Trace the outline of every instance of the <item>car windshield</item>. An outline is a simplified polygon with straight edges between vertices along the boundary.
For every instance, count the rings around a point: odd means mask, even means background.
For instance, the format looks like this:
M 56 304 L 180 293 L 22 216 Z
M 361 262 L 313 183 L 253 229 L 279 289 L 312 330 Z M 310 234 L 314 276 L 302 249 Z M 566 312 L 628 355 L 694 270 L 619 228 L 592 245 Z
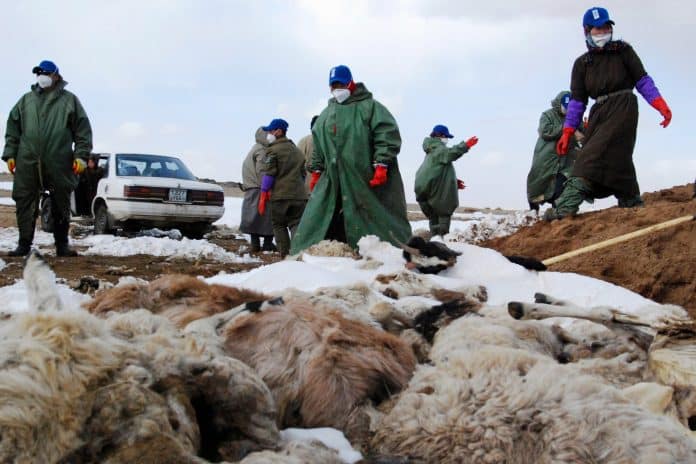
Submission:
M 178 158 L 166 156 L 141 154 L 117 154 L 116 159 L 117 176 L 124 176 L 151 177 L 158 177 L 191 180 L 196 180 L 196 178 Z

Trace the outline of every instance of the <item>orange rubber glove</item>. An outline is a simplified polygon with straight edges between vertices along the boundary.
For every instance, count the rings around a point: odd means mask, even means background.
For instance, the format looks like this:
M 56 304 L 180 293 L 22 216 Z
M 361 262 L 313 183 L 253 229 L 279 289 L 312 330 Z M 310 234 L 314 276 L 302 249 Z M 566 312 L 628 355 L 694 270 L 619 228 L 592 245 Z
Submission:
M 15 163 L 15 159 L 13 158 L 9 158 L 7 161 L 7 165 L 9 170 L 12 175 L 14 175 L 15 171 L 16 164 Z
M 380 164 L 375 165 L 375 171 L 373 177 L 369 182 L 370 187 L 374 187 L 384 185 L 387 181 L 387 169 L 386 165 Z
M 559 156 L 563 156 L 567 154 L 569 146 L 570 138 L 574 133 L 575 129 L 568 127 L 564 127 L 562 134 L 556 146 L 556 151 Z
M 650 104 L 656 109 L 660 112 L 664 119 L 660 124 L 664 129 L 670 124 L 672 117 L 672 113 L 666 102 L 661 96 L 654 99 Z
M 466 187 L 463 181 L 459 179 L 457 179 L 457 186 L 459 190 L 463 190 Z
M 311 173 L 311 177 L 309 186 L 310 192 L 313 191 L 314 188 L 319 180 L 319 179 L 321 175 L 321 171 L 314 171 Z
M 80 158 L 76 158 L 73 162 L 72 169 L 74 174 L 77 175 L 81 174 L 84 170 L 85 170 L 86 166 L 85 162 Z
M 264 215 L 266 210 L 266 203 L 270 200 L 271 196 L 271 192 L 269 191 L 262 191 L 259 200 L 257 209 L 260 215 Z
M 470 138 L 465 142 L 467 147 L 470 148 L 477 144 L 478 142 L 478 137 L 474 136 Z

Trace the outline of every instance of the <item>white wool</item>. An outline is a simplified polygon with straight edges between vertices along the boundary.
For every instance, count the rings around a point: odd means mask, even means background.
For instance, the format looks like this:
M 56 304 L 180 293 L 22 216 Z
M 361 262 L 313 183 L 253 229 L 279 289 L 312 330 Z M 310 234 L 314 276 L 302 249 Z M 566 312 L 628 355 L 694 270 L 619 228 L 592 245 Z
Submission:
M 463 462 L 591 462 L 685 463 L 696 461 L 696 441 L 691 438 L 686 428 L 668 418 L 637 407 L 601 377 L 582 373 L 587 366 L 577 364 L 559 365 L 553 356 L 562 347 L 551 328 L 535 321 L 518 321 L 467 316 L 459 319 L 438 332 L 431 352 L 432 366 L 419 366 L 406 391 L 402 393 L 393 409 L 382 420 L 372 444 L 381 453 L 403 455 L 446 463 Z M 602 361 L 609 363 L 631 354 L 625 353 L 615 359 Z
M 314 256 L 337 257 L 344 257 L 353 258 L 357 257 L 355 252 L 348 244 L 333 240 L 323 240 L 302 251 L 303 253 Z
M 30 310 L 40 311 L 53 310 L 61 310 L 63 306 L 56 283 L 56 275 L 39 253 L 33 250 L 26 259 L 23 275 L 27 289 Z

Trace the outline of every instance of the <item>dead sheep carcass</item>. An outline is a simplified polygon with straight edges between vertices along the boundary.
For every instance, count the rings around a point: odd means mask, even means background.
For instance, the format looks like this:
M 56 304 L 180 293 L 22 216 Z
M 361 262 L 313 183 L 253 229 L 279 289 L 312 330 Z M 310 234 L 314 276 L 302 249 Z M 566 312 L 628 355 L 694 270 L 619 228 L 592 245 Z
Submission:
M 409 345 L 395 336 L 361 321 L 348 319 L 338 310 L 328 308 L 325 300 L 321 311 L 316 311 L 313 302 L 296 294 L 288 302 L 269 305 L 261 310 L 260 301 L 271 297 L 246 290 L 218 285 L 209 285 L 195 278 L 183 276 L 165 276 L 149 284 L 138 284 L 106 290 L 85 306 L 91 311 L 102 313 L 106 311 L 126 311 L 140 306 L 167 317 L 182 328 L 191 323 L 196 326 L 195 332 L 204 332 L 222 337 L 226 353 L 253 367 L 271 389 L 279 410 L 279 424 L 283 426 L 317 427 L 322 426 L 343 427 L 352 411 L 362 404 L 381 400 L 405 387 L 415 367 L 416 359 Z M 244 302 L 252 306 L 249 311 L 231 310 L 227 319 L 220 318 L 224 311 Z M 214 300 L 206 304 L 208 294 L 214 295 Z
M 503 321 L 495 317 L 467 317 L 457 320 L 437 334 L 431 354 L 433 365 L 420 365 L 407 389 L 401 393 L 393 408 L 379 423 L 371 444 L 374 451 L 385 454 L 405 455 L 428 462 L 457 463 L 477 462 L 538 463 L 611 462 L 652 463 L 679 463 L 696 462 L 696 442 L 689 435 L 688 430 L 667 416 L 651 413 L 635 404 L 624 394 L 600 376 L 584 374 L 573 361 L 562 366 L 555 357 L 563 351 L 563 340 L 556 337 L 551 328 L 538 322 Z
M 45 309 L 41 312 L 32 311 L 13 315 L 0 325 L 0 462 L 166 462 L 193 463 L 224 459 L 235 462 L 254 450 L 275 449 L 279 441 L 275 404 L 267 387 L 255 372 L 239 361 L 227 356 L 215 356 L 203 349 L 190 337 L 182 335 L 168 320 L 145 311 L 136 311 L 100 319 L 82 310 L 53 311 Z

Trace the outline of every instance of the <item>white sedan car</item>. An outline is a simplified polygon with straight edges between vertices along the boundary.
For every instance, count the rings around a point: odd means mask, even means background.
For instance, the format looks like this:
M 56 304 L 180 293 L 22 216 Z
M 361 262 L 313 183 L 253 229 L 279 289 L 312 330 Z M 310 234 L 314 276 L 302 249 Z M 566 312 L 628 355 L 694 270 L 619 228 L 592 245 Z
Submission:
M 146 154 L 101 154 L 100 165 L 104 167 L 105 176 L 98 182 L 97 191 L 91 207 L 94 218 L 94 230 L 96 234 L 110 233 L 117 227 L 133 230 L 145 227 L 176 227 L 189 237 L 199 238 L 210 229 L 210 225 L 224 214 L 224 193 L 223 188 L 215 184 L 199 181 L 177 157 Z

